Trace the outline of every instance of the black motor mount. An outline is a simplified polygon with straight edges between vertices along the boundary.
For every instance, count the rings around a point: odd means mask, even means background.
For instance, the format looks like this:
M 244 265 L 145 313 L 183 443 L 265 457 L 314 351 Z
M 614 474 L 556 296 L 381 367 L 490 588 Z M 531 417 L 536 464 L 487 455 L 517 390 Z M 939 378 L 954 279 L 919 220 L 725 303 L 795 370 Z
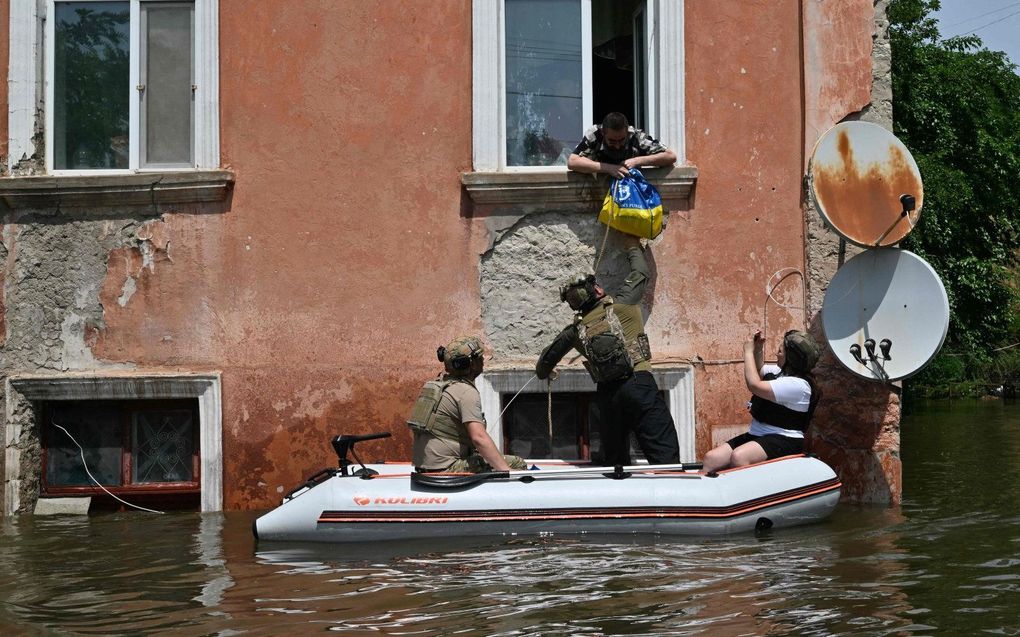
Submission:
M 387 438 L 393 435 L 389 432 L 376 433 L 361 435 L 340 435 L 336 436 L 331 440 L 331 444 L 338 458 L 340 471 L 340 475 L 345 476 L 350 475 L 348 468 L 353 464 L 347 457 L 349 451 L 361 467 L 356 474 L 366 478 L 371 471 L 367 469 L 354 452 L 354 447 L 355 443 L 362 441 Z

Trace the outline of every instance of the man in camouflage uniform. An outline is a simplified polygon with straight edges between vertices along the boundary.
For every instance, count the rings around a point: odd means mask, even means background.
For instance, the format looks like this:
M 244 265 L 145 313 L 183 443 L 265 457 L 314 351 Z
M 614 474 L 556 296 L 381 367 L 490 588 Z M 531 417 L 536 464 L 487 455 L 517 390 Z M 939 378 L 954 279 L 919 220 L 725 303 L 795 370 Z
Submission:
M 679 445 L 674 423 L 651 372 L 651 356 L 640 303 L 650 274 L 639 239 L 625 234 L 626 249 L 631 271 L 615 297 L 608 297 L 592 275 L 577 277 L 561 288 L 561 298 L 576 312 L 574 322 L 562 330 L 541 355 L 536 365 L 536 376 L 545 380 L 569 349 L 574 348 L 586 358 L 585 366 L 597 384 L 599 407 L 599 428 L 603 457 L 600 461 L 607 466 L 631 464 L 629 434 L 633 430 L 645 458 L 652 464 L 674 464 L 679 462 Z
M 673 165 L 677 159 L 675 153 L 643 131 L 630 126 L 626 117 L 619 112 L 607 114 L 601 125 L 592 127 L 586 130 L 584 136 L 568 159 L 567 165 L 570 170 L 583 173 L 605 174 L 618 178 L 629 176 L 629 169 L 642 166 L 660 167 Z
M 520 457 L 501 454 L 486 430 L 486 425 L 479 394 L 472 381 L 483 371 L 483 346 L 477 337 L 462 337 L 437 350 L 437 356 L 444 364 L 446 372 L 436 380 L 426 382 L 407 423 L 413 432 L 413 464 L 418 472 L 473 473 L 527 469 L 526 463 Z

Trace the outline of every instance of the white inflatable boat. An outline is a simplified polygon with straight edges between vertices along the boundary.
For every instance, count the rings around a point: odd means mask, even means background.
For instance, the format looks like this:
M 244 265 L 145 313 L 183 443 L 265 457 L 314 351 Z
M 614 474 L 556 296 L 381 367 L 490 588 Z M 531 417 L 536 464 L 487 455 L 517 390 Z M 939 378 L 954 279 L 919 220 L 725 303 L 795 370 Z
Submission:
M 257 519 L 252 528 L 259 541 L 359 542 L 417 538 L 529 534 L 629 533 L 679 535 L 709 535 L 738 533 L 818 522 L 829 516 L 839 500 L 841 483 L 831 468 L 815 457 L 791 456 L 745 467 L 708 474 L 699 471 L 700 465 L 643 465 L 613 468 L 539 464 L 538 470 L 449 475 L 412 473 L 408 464 L 361 464 L 354 470 L 346 455 L 357 441 L 386 437 L 390 434 L 372 434 L 365 436 L 337 436 L 331 441 L 341 462 L 338 469 L 324 469 L 284 497 L 282 505 Z

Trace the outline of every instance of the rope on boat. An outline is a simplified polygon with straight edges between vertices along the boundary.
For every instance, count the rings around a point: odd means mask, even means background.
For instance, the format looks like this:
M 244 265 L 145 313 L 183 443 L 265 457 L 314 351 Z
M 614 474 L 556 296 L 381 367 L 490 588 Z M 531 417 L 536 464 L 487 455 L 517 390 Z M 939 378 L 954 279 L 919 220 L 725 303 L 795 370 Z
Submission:
M 553 447 L 553 432 L 552 409 L 552 398 L 551 383 L 554 378 L 550 375 L 547 379 L 547 416 L 550 450 L 551 454 Z
M 518 396 L 531 382 L 537 378 L 537 374 L 534 374 L 521 388 L 506 404 L 503 409 L 498 416 L 496 420 L 497 422 L 501 422 L 502 417 L 505 412 L 510 405 Z
M 89 478 L 101 489 L 114 499 L 128 506 L 144 511 L 160 514 L 164 514 L 164 512 L 147 508 L 127 502 L 109 491 L 95 478 L 89 470 L 84 455 L 84 450 L 67 429 L 53 421 L 52 424 L 63 431 L 79 449 L 84 469 Z
M 602 243 L 601 247 L 599 251 L 594 265 L 593 272 L 597 274 L 599 265 L 604 254 L 604 252 L 608 238 L 611 225 L 610 227 L 607 222 L 606 227 L 606 231 Z

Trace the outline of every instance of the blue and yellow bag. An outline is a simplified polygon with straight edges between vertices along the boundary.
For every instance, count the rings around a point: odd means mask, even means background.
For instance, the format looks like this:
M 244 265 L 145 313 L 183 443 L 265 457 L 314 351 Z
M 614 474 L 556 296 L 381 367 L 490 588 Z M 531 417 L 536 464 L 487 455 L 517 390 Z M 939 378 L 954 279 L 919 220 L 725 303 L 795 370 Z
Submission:
M 646 180 L 639 170 L 631 168 L 629 177 L 615 179 L 606 196 L 597 220 L 621 232 L 652 240 L 661 233 L 663 226 L 663 214 L 661 198 L 656 188 Z

